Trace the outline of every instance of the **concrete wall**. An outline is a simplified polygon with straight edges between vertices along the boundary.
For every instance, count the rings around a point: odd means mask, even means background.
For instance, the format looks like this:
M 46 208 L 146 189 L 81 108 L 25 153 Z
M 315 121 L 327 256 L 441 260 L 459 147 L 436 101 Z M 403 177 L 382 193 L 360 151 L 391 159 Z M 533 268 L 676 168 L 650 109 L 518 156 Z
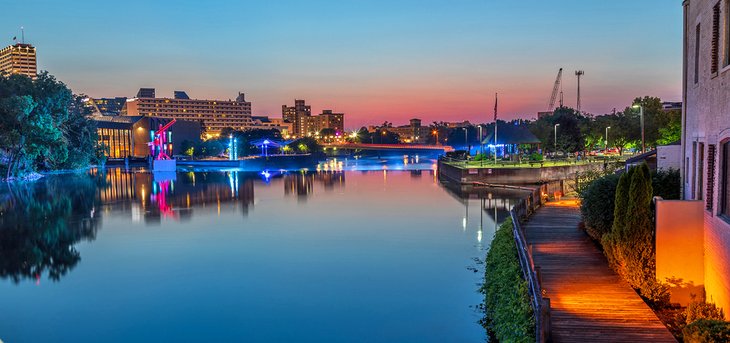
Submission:
M 554 167 L 532 168 L 477 168 L 463 169 L 439 162 L 438 170 L 441 174 L 449 179 L 463 183 L 480 182 L 496 184 L 536 184 L 545 182 L 565 180 L 574 178 L 576 172 L 584 172 L 590 170 L 596 170 L 603 167 L 600 165 L 581 165 Z
M 682 174 L 685 199 L 709 200 L 709 209 L 703 210 L 705 247 L 705 288 L 708 298 L 724 308 L 727 318 L 730 313 L 730 222 L 718 215 L 720 188 L 721 190 L 720 167 L 724 161 L 720 157 L 720 144 L 730 140 L 730 65 L 725 64 L 726 40 L 727 13 L 730 9 L 726 7 L 726 2 L 720 2 L 719 72 L 711 73 L 711 66 L 713 6 L 719 2 L 715 0 L 689 0 L 684 2 L 684 66 L 683 81 L 684 97 L 683 101 Z M 713 162 L 715 167 L 708 176 L 708 147 L 712 144 L 716 145 L 718 152 Z M 707 178 L 714 173 L 714 187 L 711 192 L 707 192 Z M 700 27 L 699 47 L 696 41 L 698 23 Z M 699 72 L 695 74 L 695 61 L 698 61 Z M 699 58 L 695 58 L 695 51 L 699 51 Z M 704 162 L 698 157 L 705 156 Z M 694 82 L 696 74 L 699 82 Z
M 702 217 L 703 201 L 658 200 L 656 204 L 656 276 L 658 281 L 665 282 L 669 279 L 675 279 L 669 283 L 674 285 L 671 290 L 672 302 L 677 302 L 686 306 L 691 300 L 691 294 L 702 294 L 705 281 L 704 266 L 704 230 Z
M 679 170 L 681 166 L 682 152 L 681 145 L 667 145 L 663 146 L 657 146 L 657 169 L 662 170 L 674 169 Z

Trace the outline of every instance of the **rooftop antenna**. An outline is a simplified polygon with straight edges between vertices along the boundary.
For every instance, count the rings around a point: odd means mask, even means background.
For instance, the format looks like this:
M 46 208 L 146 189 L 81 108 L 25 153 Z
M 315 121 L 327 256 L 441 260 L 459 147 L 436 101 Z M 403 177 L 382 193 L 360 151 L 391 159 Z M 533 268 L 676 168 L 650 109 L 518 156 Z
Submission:
M 24 44 L 25 44 L 24 37 L 24 27 L 22 26 L 20 27 L 21 31 L 21 43 Z

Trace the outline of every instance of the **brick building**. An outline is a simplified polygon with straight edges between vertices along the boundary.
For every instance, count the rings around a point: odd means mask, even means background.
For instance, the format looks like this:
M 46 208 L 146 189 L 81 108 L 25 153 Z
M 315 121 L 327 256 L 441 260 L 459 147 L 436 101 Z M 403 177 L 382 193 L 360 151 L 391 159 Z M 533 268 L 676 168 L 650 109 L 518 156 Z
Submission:
M 708 299 L 724 309 L 726 314 L 730 313 L 730 0 L 684 0 L 683 72 L 683 128 L 681 169 L 684 200 L 702 201 L 704 229 L 704 285 Z

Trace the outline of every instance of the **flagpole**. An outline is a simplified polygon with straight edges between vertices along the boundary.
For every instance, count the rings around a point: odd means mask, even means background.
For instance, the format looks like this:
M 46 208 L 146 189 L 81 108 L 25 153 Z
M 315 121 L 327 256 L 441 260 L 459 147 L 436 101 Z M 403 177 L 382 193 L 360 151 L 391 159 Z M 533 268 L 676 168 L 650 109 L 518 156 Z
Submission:
M 494 142 L 495 154 L 494 158 L 495 162 L 495 167 L 497 163 L 498 146 L 497 148 L 497 112 L 498 108 L 497 103 L 498 105 L 498 100 L 497 93 L 495 93 L 495 98 L 494 119 L 494 125 L 495 123 L 494 130 Z

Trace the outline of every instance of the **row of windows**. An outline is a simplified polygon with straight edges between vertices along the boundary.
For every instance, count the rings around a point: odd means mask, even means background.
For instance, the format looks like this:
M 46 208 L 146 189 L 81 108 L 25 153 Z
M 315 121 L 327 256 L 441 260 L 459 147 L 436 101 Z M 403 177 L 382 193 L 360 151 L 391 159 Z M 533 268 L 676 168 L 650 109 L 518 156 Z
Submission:
M 713 6 L 711 28 L 710 61 L 710 74 L 714 76 L 719 72 L 722 62 L 722 67 L 730 66 L 730 0 L 720 0 Z M 700 67 L 701 39 L 702 27 L 701 23 L 698 23 L 695 28 L 694 57 L 694 83 L 699 83 Z M 721 31 L 721 25 L 724 36 L 722 47 L 720 41 Z
M 694 199 L 699 200 L 705 200 L 705 206 L 708 211 L 712 213 L 716 213 L 728 221 L 730 221 L 730 140 L 720 143 L 719 147 L 713 144 L 707 145 L 706 149 L 704 142 L 693 142 L 692 157 L 696 164 L 691 176 L 691 187 L 690 191 Z M 718 204 L 717 212 L 715 212 L 715 205 L 713 197 L 715 189 L 715 180 L 719 181 Z M 719 154 L 719 174 L 717 178 L 715 176 L 716 169 L 714 165 Z

